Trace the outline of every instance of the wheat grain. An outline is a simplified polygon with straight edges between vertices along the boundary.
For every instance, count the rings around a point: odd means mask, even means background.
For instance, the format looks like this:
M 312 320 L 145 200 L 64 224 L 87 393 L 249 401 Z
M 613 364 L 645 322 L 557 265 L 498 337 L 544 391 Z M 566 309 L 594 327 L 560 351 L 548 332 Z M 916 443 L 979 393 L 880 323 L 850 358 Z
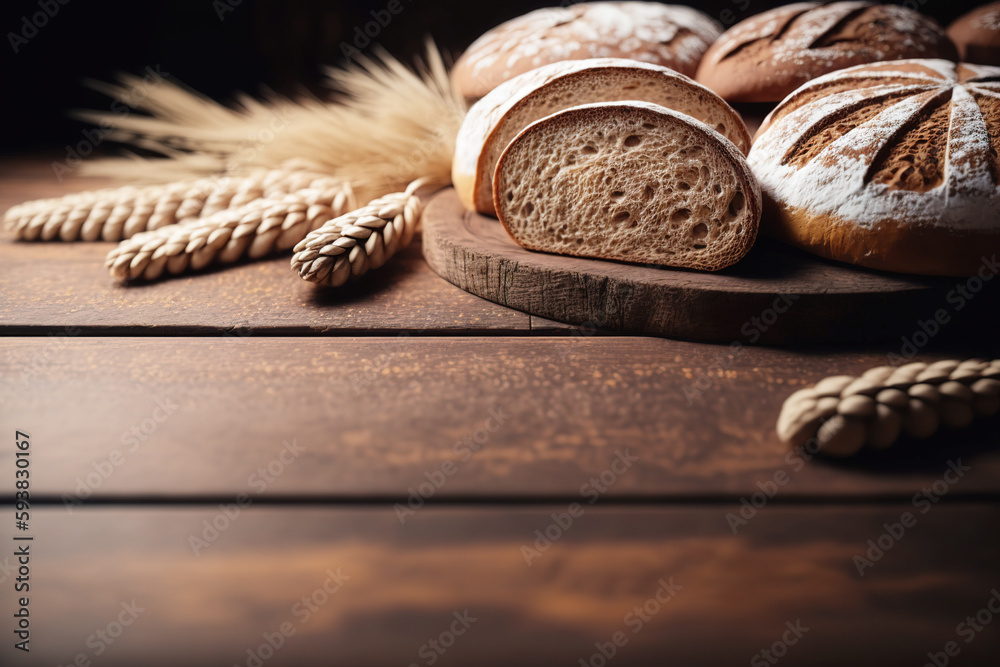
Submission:
M 942 424 L 954 428 L 967 427 L 976 416 L 990 416 L 1000 411 L 1000 360 L 943 360 L 929 364 L 916 362 L 899 367 L 881 366 L 870 369 L 858 377 L 844 375 L 827 377 L 814 386 L 793 393 L 784 403 L 777 424 L 777 434 L 782 441 L 794 447 L 804 447 L 814 438 L 823 453 L 834 456 L 851 456 L 860 451 L 866 443 L 873 449 L 883 449 L 893 444 L 903 432 L 918 438 L 931 437 Z
M 203 218 L 139 234 L 123 242 L 108 255 L 106 264 L 115 280 L 154 280 L 164 275 L 200 270 L 214 264 L 228 264 L 245 257 L 254 259 L 292 248 L 312 230 L 356 206 L 353 190 L 349 184 L 334 178 L 311 180 L 310 187 L 277 197 L 256 199 L 240 207 L 221 210 Z
M 17 239 L 29 241 L 118 241 L 146 232 L 212 215 L 221 210 L 240 207 L 260 198 L 276 198 L 326 180 L 328 176 L 311 171 L 309 163 L 288 161 L 279 169 L 254 171 L 244 176 L 221 176 L 212 178 L 190 179 L 170 184 L 139 187 L 127 186 L 72 194 L 59 198 L 30 201 L 11 208 L 4 216 L 5 225 Z
M 353 278 L 357 278 L 370 270 L 379 268 L 398 251 L 409 245 L 419 225 L 423 207 L 422 200 L 414 193 L 428 183 L 424 178 L 410 183 L 405 192 L 392 193 L 371 201 L 368 205 L 329 221 L 309 235 L 296 246 L 291 265 L 303 280 L 336 288 Z

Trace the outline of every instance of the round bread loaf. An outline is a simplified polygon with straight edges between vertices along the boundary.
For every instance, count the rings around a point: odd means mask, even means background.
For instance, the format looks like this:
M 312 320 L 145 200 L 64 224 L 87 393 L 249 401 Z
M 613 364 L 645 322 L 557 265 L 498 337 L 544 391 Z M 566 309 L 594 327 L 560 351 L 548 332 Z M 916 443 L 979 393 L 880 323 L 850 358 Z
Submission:
M 948 28 L 947 35 L 955 44 L 958 49 L 961 60 L 967 62 L 992 65 L 1000 65 L 1000 3 L 992 3 L 978 8 L 956 19 Z
M 957 56 L 954 46 L 934 20 L 904 7 L 866 2 L 835 2 L 830 4 L 798 3 L 763 12 L 733 26 L 714 43 L 702 59 L 696 78 L 730 102 L 777 102 L 807 81 L 823 74 L 847 67 L 866 63 L 914 58 L 944 58 L 954 60 Z
M 501 83 L 525 72 L 553 62 L 603 57 L 626 58 L 662 65 L 692 76 L 703 53 L 721 32 L 720 26 L 705 14 L 685 6 L 643 2 L 592 2 L 537 10 L 504 23 L 489 31 L 476 40 L 456 62 L 451 75 L 456 88 L 469 101 L 477 100 Z
M 562 254 L 715 271 L 735 263 L 747 253 L 756 237 L 761 207 L 760 191 L 742 153 L 726 137 L 691 117 L 651 103 L 632 101 L 582 105 L 555 113 L 528 126 L 506 147 L 496 167 L 493 196 L 500 220 L 517 243 L 530 249 Z
M 764 120 L 748 158 L 772 210 L 765 217 L 762 229 L 795 245 L 828 258 L 879 269 L 909 273 L 966 276 L 975 274 L 1000 247 L 1000 68 L 935 60 L 911 60 L 852 67 L 813 80 L 790 95 Z
M 626 100 L 648 101 L 685 113 L 711 126 L 728 138 L 745 154 L 750 149 L 750 136 L 739 114 L 712 91 L 684 76 L 664 67 L 622 59 L 590 59 L 554 63 L 521 75 L 497 87 L 470 109 L 458 133 L 452 173 L 452 181 L 460 198 L 468 209 L 489 215 L 494 215 L 492 179 L 497 160 L 508 143 L 529 124 L 562 109 L 587 103 Z

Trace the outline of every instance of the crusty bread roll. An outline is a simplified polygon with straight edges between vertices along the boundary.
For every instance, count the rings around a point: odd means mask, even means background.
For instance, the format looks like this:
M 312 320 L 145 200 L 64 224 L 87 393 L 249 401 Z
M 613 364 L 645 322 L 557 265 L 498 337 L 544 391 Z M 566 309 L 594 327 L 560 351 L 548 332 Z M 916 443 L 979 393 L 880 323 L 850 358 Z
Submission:
M 1000 2 L 982 6 L 959 17 L 948 28 L 947 35 L 955 44 L 958 50 L 960 59 L 965 62 L 993 65 L 1000 65 Z
M 644 2 L 595 2 L 540 9 L 506 22 L 484 34 L 471 45 L 455 64 L 451 75 L 456 88 L 470 101 L 477 100 L 501 83 L 525 72 L 553 62 L 604 57 L 626 58 L 662 65 L 693 76 L 701 56 L 722 31 L 720 25 L 706 15 L 690 7 Z
M 531 124 L 512 141 L 500 157 L 495 174 L 494 197 L 499 218 L 515 241 L 526 248 L 554 253 L 715 271 L 734 264 L 746 254 L 755 240 L 761 209 L 760 190 L 741 152 L 729 140 L 698 120 L 655 104 L 631 101 L 582 105 L 564 110 Z
M 983 266 L 983 260 L 1000 250 L 1000 159 L 1000 68 L 978 65 L 959 65 L 943 60 L 910 60 L 853 67 L 820 77 L 791 94 L 768 117 L 758 132 L 748 160 L 774 210 L 764 218 L 763 229 L 797 246 L 826 257 L 878 269 L 918 274 L 973 275 Z
M 733 26 L 714 43 L 702 59 L 696 78 L 730 102 L 778 102 L 807 80 L 846 67 L 867 63 L 912 58 L 943 58 L 955 60 L 957 55 L 954 47 L 934 20 L 905 7 L 864 2 L 835 2 L 830 4 L 798 3 L 763 12 Z
M 622 59 L 592 59 L 551 64 L 524 74 L 499 86 L 471 108 L 458 133 L 452 173 L 453 183 L 460 198 L 468 209 L 494 216 L 492 177 L 497 160 L 508 143 L 529 124 L 556 111 L 585 103 L 634 99 L 656 103 L 692 116 L 708 124 L 735 143 L 744 154 L 750 150 L 750 136 L 739 114 L 713 92 L 682 75 L 663 67 Z

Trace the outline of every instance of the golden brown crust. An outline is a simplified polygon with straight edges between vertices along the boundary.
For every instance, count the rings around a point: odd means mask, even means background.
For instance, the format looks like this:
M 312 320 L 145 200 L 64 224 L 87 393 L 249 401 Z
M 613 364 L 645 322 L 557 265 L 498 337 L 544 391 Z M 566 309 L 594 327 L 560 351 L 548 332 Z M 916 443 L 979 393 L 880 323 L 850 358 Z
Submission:
M 627 58 L 667 67 L 692 77 L 701 56 L 721 31 L 719 25 L 705 14 L 690 7 L 647 2 L 588 2 L 537 10 L 499 25 L 478 38 L 457 61 L 450 75 L 458 91 L 470 102 L 476 101 L 500 84 L 520 74 L 550 63 L 595 58 Z
M 986 258 L 1000 250 L 1000 159 L 1000 68 L 952 63 L 941 60 L 914 60 L 859 66 L 829 74 L 801 87 L 774 110 L 759 130 L 749 160 L 768 204 L 762 230 L 792 244 L 825 257 L 877 269 L 931 275 L 975 275 Z
M 831 4 L 799 3 L 764 12 L 735 25 L 720 37 L 705 54 L 699 67 L 696 78 L 731 102 L 777 102 L 804 83 L 825 73 L 860 64 L 910 58 L 957 58 L 955 48 L 939 25 L 931 19 L 904 7 L 863 2 L 836 2 Z
M 872 229 L 861 229 L 853 221 L 826 214 L 816 214 L 804 209 L 779 207 L 765 195 L 766 234 L 826 258 L 869 268 L 901 273 L 918 273 L 924 275 L 959 276 L 975 276 L 982 268 L 990 274 L 996 273 L 996 257 L 1000 252 L 1000 229 L 990 232 L 965 231 L 937 226 L 921 226 L 907 225 L 902 221 L 886 221 Z
M 973 63 L 992 65 L 1000 65 L 1000 2 L 982 6 L 959 17 L 948 27 L 947 34 L 957 47 L 961 60 Z

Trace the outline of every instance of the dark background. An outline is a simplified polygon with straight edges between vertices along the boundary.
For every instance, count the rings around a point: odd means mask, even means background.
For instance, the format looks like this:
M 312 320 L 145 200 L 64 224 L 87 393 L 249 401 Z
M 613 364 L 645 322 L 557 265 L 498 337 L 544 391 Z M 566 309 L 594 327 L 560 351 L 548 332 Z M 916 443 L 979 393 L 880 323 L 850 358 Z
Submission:
M 0 0 L 2 102 L 0 106 L 4 130 L 0 135 L 0 151 L 11 154 L 44 147 L 57 149 L 81 139 L 85 125 L 66 116 L 72 108 L 108 109 L 109 99 L 81 85 L 84 78 L 108 80 L 118 71 L 138 73 L 155 65 L 176 79 L 216 99 L 229 100 L 235 91 L 259 92 L 262 84 L 289 95 L 304 87 L 318 91 L 323 65 L 344 62 L 341 44 L 355 40 L 355 29 L 373 20 L 371 13 L 385 10 L 389 0 L 62 0 Z M 531 10 L 559 3 L 534 0 L 477 1 L 473 0 L 398 0 L 403 8 L 374 39 L 398 57 L 407 58 L 421 51 L 424 37 L 432 35 L 443 48 L 456 57 L 464 47 L 490 27 Z M 714 0 L 691 4 L 727 25 L 782 3 L 765 0 Z M 945 24 L 980 3 L 944 0 L 924 0 L 920 9 Z M 40 2 L 59 11 L 14 53 L 9 35 L 24 32 L 24 19 L 41 11 Z

